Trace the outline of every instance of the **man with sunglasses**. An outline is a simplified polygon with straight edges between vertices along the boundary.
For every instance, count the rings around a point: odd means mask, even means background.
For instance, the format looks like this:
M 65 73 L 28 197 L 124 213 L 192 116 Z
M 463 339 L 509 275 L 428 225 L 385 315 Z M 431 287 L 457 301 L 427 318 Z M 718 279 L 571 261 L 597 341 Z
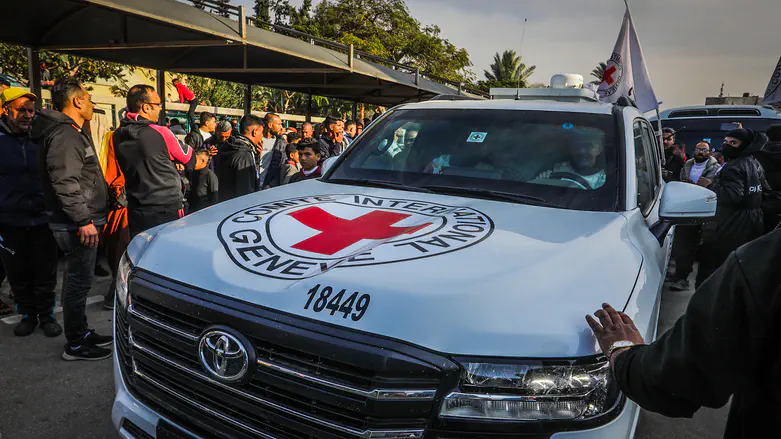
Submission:
M 127 201 L 129 226 L 131 239 L 144 230 L 181 218 L 183 214 L 183 185 L 177 167 L 188 163 L 192 155 L 192 149 L 179 141 L 168 128 L 157 125 L 161 109 L 161 98 L 154 88 L 148 85 L 143 84 L 130 87 L 127 97 L 128 113 L 112 137 L 118 163 L 125 177 L 125 190 Z
M 52 100 L 55 110 L 41 110 L 32 122 L 31 139 L 40 146 L 38 158 L 38 168 L 43 190 L 46 207 L 50 212 L 49 225 L 60 248 L 67 257 L 67 271 L 62 296 L 64 327 L 67 343 L 61 358 L 65 360 L 99 360 L 111 357 L 111 350 L 105 348 L 112 344 L 112 337 L 99 335 L 93 330 L 88 328 L 85 311 L 87 296 L 93 282 L 99 242 L 99 232 L 106 223 L 108 206 L 107 187 L 89 131 L 83 129 L 86 122 L 92 120 L 94 105 L 90 95 L 80 82 L 73 78 L 64 78 L 55 82 L 51 89 Z
M 674 291 L 684 291 L 689 289 L 689 277 L 693 270 L 693 265 L 695 261 L 698 247 L 701 239 L 702 229 L 701 225 L 678 225 L 676 229 L 673 256 L 676 264 L 675 276 L 671 276 L 672 283 L 669 288 Z M 710 188 L 720 167 L 716 159 L 711 156 L 711 147 L 708 142 L 702 141 L 695 146 L 694 157 L 686 162 L 680 176 L 682 182 L 699 185 L 705 188 Z

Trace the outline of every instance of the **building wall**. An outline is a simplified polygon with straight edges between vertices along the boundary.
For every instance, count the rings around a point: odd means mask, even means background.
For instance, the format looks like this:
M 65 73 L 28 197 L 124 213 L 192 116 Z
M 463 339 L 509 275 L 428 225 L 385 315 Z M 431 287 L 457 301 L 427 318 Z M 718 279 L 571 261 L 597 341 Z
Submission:
M 705 101 L 705 105 L 762 105 L 762 99 L 758 96 L 736 96 L 734 97 L 707 97 Z

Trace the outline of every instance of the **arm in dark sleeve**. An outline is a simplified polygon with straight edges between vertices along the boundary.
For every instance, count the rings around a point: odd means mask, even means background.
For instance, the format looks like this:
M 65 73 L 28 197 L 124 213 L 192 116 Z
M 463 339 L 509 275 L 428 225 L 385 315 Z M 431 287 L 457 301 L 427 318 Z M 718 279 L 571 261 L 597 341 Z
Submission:
M 219 203 L 219 181 L 216 175 L 212 171 L 209 174 L 209 206 Z
M 237 154 L 233 159 L 233 166 L 235 174 L 234 183 L 234 192 L 236 196 L 240 196 L 255 192 L 257 191 L 257 171 L 255 166 L 254 157 L 249 153 L 244 154 Z
M 725 166 L 720 173 L 716 184 L 711 189 L 717 194 L 719 203 L 723 203 L 729 205 L 740 205 L 743 199 L 745 192 L 745 179 L 743 174 L 738 166 Z
M 75 131 L 68 128 L 54 138 L 49 140 L 51 144 L 47 151 L 46 162 L 49 179 L 63 212 L 75 223 L 80 227 L 88 224 L 91 220 L 91 214 L 81 190 L 79 179 L 85 157 L 85 143 L 75 136 L 81 136 Z
M 271 187 L 275 187 L 279 185 L 280 175 L 286 143 L 282 141 L 278 141 L 275 146 L 272 152 L 272 157 L 268 171 L 266 173 L 262 187 L 270 186 Z
M 624 393 L 643 408 L 670 417 L 690 417 L 702 406 L 716 408 L 725 405 L 731 396 L 741 385 L 741 373 L 747 373 L 756 360 L 753 347 L 757 334 L 763 334 L 765 324 L 759 313 L 740 262 L 733 253 L 720 269 L 701 286 L 692 297 L 685 313 L 672 328 L 653 344 L 628 350 L 615 357 L 614 375 Z

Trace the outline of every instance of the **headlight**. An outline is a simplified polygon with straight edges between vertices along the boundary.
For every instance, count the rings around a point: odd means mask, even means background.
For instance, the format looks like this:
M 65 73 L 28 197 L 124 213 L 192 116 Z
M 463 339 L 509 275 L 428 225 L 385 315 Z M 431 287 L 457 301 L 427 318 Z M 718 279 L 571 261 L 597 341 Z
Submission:
M 128 279 L 133 267 L 126 253 L 124 253 L 121 259 L 118 267 L 116 279 L 115 290 L 118 303 L 122 306 L 123 309 L 126 309 L 128 305 Z
M 617 404 L 619 392 L 610 375 L 609 364 L 605 362 L 587 365 L 500 364 L 493 363 L 461 362 L 463 370 L 458 390 L 446 396 L 440 412 L 441 418 L 483 420 L 520 421 L 561 420 L 587 420 L 610 411 Z

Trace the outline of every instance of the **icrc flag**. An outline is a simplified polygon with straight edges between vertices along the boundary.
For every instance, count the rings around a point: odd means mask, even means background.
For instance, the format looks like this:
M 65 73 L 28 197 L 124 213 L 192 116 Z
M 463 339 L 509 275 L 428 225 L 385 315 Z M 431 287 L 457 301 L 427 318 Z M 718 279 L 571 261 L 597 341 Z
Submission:
M 614 103 L 622 96 L 626 96 L 634 100 L 641 112 L 658 109 L 658 103 L 645 63 L 644 58 L 637 34 L 628 7 L 627 8 L 623 23 L 614 51 L 607 64 L 602 83 L 598 89 L 602 102 Z
M 772 75 L 767 89 L 764 97 L 763 104 L 772 104 L 781 103 L 781 58 Z

